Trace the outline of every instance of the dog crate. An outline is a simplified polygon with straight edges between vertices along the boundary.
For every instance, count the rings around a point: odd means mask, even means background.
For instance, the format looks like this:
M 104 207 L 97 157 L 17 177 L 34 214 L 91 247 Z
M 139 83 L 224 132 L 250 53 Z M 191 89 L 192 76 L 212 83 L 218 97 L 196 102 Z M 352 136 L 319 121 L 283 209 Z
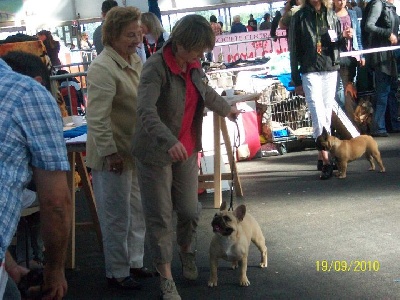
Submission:
M 297 95 L 292 91 L 288 91 L 280 81 L 276 80 L 262 91 L 262 94 L 257 103 L 257 109 L 260 119 L 261 131 L 267 143 L 271 142 L 275 144 L 279 153 L 282 154 L 286 153 L 289 148 L 298 148 L 315 147 L 313 135 L 311 115 L 309 111 L 304 97 Z

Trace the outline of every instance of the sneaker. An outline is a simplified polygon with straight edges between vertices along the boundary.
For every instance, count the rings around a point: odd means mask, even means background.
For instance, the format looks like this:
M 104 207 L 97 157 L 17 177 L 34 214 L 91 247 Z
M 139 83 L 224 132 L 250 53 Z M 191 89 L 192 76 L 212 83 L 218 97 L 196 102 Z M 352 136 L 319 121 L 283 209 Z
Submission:
M 198 276 L 198 271 L 195 262 L 195 253 L 187 253 L 179 252 L 180 259 L 182 264 L 182 272 L 184 277 L 189 280 L 196 280 Z
M 174 281 L 171 279 L 167 279 L 163 277 L 161 277 L 161 284 L 160 286 L 161 290 L 160 299 L 167 300 L 181 300 L 181 298 L 176 288 Z
M 374 137 L 387 137 L 389 136 L 387 132 L 382 132 L 380 133 L 371 133 L 371 136 Z
M 331 164 L 327 165 L 323 165 L 320 177 L 321 180 L 325 180 L 331 178 L 333 173 L 333 168 Z

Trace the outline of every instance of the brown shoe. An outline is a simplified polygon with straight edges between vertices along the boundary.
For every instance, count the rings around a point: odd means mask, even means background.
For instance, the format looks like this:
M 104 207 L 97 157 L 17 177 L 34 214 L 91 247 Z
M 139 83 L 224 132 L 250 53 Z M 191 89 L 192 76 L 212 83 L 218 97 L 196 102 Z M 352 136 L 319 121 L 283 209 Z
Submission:
M 157 272 L 153 272 L 144 267 L 140 268 L 130 268 L 130 274 L 135 278 L 149 278 L 158 276 L 160 274 Z

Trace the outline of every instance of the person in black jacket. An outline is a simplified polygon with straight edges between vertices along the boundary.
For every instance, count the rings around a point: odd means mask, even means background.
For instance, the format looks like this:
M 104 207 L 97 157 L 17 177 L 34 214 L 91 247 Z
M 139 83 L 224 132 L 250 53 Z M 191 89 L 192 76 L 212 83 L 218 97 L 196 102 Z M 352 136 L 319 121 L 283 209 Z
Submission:
M 345 30 L 342 34 L 340 24 L 335 13 L 331 8 L 331 2 L 328 0 L 306 0 L 304 4 L 292 17 L 290 24 L 290 38 L 289 43 L 292 80 L 295 86 L 295 91 L 297 94 L 304 95 L 310 111 L 313 125 L 313 135 L 315 139 L 322 133 L 323 127 L 330 131 L 332 110 L 335 100 L 336 84 L 338 71 L 340 67 L 339 48 L 344 39 L 350 37 L 349 30 Z M 327 151 L 321 150 L 318 154 L 318 167 L 322 172 L 320 176 L 321 179 L 329 179 L 332 175 L 333 167 L 330 162 L 329 156 Z
M 388 137 L 388 131 L 393 132 L 400 132 L 400 123 L 397 119 L 398 115 L 398 105 L 396 95 L 398 84 L 398 77 L 396 59 L 394 51 L 385 51 L 368 54 L 366 57 L 366 64 L 374 71 L 375 75 L 376 103 L 374 103 L 374 114 L 371 135 L 377 137 Z M 399 22 L 395 7 L 393 4 L 394 0 L 389 0 L 385 1 L 379 0 L 373 0 L 371 8 L 366 16 L 365 29 L 369 34 L 369 38 L 368 45 L 362 45 L 368 48 L 385 47 L 398 44 L 398 34 Z M 385 121 L 385 115 L 387 108 L 389 113 L 389 127 L 387 131 Z
M 144 35 L 143 40 L 144 49 L 146 54 L 146 58 L 148 58 L 162 47 L 165 41 L 169 38 L 169 34 L 163 28 L 160 21 L 154 13 L 148 12 L 144 12 L 146 13 L 142 13 L 141 20 L 142 26 L 141 24 L 143 35 Z
M 270 32 L 271 38 L 275 41 L 277 40 L 276 31 L 278 28 L 279 22 L 282 16 L 281 12 L 280 11 L 276 11 L 274 18 L 272 19 Z

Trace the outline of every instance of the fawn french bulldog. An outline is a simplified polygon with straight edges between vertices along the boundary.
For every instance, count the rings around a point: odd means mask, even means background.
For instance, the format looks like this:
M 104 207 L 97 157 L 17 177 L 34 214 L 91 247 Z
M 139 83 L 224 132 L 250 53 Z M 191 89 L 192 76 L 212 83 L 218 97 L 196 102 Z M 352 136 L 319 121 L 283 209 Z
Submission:
M 214 235 L 210 244 L 209 252 L 210 256 L 210 277 L 208 283 L 209 288 L 217 286 L 217 277 L 218 259 L 223 259 L 232 262 L 232 269 L 238 268 L 238 262 L 241 261 L 240 286 L 249 286 L 250 283 L 247 277 L 247 262 L 249 251 L 249 247 L 251 242 L 255 243 L 261 254 L 260 268 L 267 267 L 267 248 L 265 244 L 265 239 L 258 223 L 250 214 L 246 213 L 246 205 L 239 205 L 234 211 L 228 211 L 226 207 L 226 202 L 222 202 L 219 213 L 216 213 L 211 224 L 213 228 Z
M 380 153 L 376 142 L 370 135 L 363 135 L 347 140 L 341 140 L 336 137 L 330 135 L 324 127 L 321 135 L 316 139 L 316 145 L 318 150 L 325 150 L 330 152 L 332 156 L 336 158 L 338 169 L 337 178 L 346 178 L 347 166 L 348 162 L 354 161 L 359 158 L 365 153 L 365 155 L 370 164 L 369 170 L 375 170 L 374 158 L 379 166 L 381 172 L 385 172 L 385 168 L 383 165 Z

